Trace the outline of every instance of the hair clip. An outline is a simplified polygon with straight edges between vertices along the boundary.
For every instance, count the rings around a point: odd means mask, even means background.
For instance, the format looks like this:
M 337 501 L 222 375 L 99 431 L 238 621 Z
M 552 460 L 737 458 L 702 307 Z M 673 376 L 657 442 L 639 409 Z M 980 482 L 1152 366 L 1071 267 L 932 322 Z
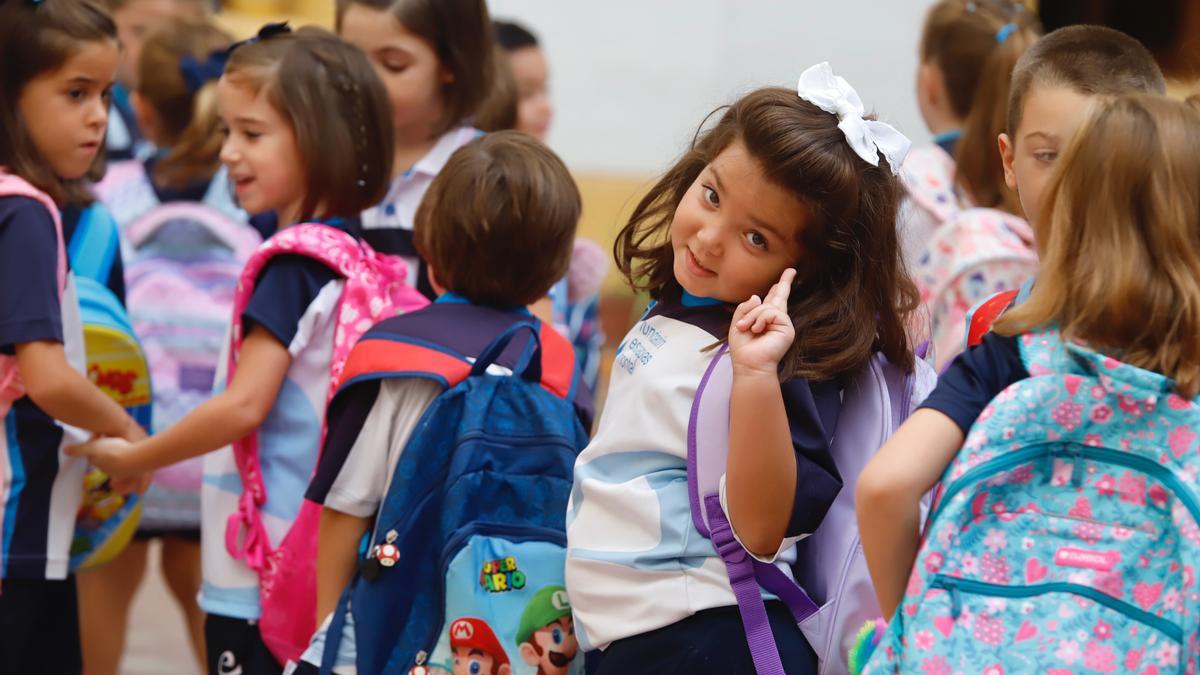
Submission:
M 966 11 L 972 13 L 973 13 L 977 10 L 977 6 L 975 2 L 968 2 L 966 5 Z
M 206 83 L 220 78 L 223 73 L 228 57 L 228 50 L 217 50 L 210 53 L 203 63 L 199 62 L 189 54 L 182 57 L 180 64 L 180 73 L 189 92 L 195 95 Z
M 1009 22 L 999 29 L 995 37 L 997 43 L 1000 44 L 1004 43 L 1012 34 L 1016 32 L 1018 28 L 1016 24 L 1012 22 Z
M 293 32 L 287 21 L 281 22 L 269 23 L 262 26 L 255 36 L 246 39 L 233 44 L 226 51 L 226 58 L 230 55 L 238 48 L 248 44 L 272 38 L 281 35 Z

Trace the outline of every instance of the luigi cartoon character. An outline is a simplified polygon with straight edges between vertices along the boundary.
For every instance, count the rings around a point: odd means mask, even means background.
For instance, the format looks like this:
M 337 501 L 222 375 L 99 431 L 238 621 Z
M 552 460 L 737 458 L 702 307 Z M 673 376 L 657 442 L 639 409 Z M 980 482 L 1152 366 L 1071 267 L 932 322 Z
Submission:
M 478 618 L 464 617 L 452 622 L 450 626 L 450 643 L 453 656 L 452 675 L 511 675 L 511 665 L 504 649 L 488 624 Z
M 575 635 L 571 608 L 565 588 L 560 586 L 548 586 L 539 590 L 522 613 L 516 639 L 522 659 L 531 666 L 536 666 L 538 675 L 566 675 L 578 651 L 578 643 Z

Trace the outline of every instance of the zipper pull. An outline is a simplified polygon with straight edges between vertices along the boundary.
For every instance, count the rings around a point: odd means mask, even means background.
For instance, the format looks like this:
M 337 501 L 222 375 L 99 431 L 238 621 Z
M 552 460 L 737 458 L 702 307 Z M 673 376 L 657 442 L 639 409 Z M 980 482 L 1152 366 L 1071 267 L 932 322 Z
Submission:
M 961 614 L 962 610 L 962 605 L 958 585 L 951 579 L 944 579 L 943 583 L 950 595 L 951 601 L 951 615 L 953 619 L 957 620 Z
M 426 650 L 421 650 L 416 653 L 415 658 L 415 666 L 423 666 L 425 662 L 428 657 Z

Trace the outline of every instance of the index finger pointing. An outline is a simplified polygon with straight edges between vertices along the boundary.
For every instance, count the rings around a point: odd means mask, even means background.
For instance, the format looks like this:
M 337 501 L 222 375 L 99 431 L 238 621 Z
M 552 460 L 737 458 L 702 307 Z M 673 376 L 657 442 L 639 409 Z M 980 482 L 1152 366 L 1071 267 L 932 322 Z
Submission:
M 782 309 L 786 309 L 787 303 L 790 296 L 791 286 L 795 278 L 797 273 L 794 268 L 788 268 L 783 271 L 779 281 L 771 288 L 763 303 L 770 303 Z

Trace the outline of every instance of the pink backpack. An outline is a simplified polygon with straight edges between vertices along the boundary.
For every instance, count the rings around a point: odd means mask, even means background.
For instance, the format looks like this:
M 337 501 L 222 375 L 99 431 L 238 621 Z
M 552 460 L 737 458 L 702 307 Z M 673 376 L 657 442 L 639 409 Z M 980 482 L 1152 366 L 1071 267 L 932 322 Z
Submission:
M 316 551 L 320 506 L 305 499 L 290 529 L 277 548 L 272 548 L 259 511 L 267 496 L 262 476 L 257 433 L 234 443 L 233 448 L 243 488 L 238 511 L 229 517 L 226 533 L 226 550 L 258 573 L 262 609 L 259 628 L 266 645 L 279 661 L 298 660 L 315 630 Z M 307 256 L 325 264 L 347 279 L 337 309 L 327 402 L 335 393 L 347 356 L 359 337 L 381 319 L 413 311 L 429 304 L 426 298 L 406 284 L 406 267 L 400 258 L 376 253 L 370 246 L 339 230 L 322 224 L 297 224 L 274 235 L 253 254 L 242 271 L 234 301 L 232 340 L 227 375 L 232 382 L 243 339 L 241 317 L 253 293 L 258 275 L 269 260 L 279 255 L 292 254 Z
M 933 356 L 939 371 L 964 349 L 964 330 L 971 307 L 998 292 L 1016 290 L 1037 271 L 1038 259 L 1034 246 L 1034 232 L 1026 221 L 1003 211 L 985 208 L 970 208 L 960 212 L 937 229 L 927 243 L 913 270 L 913 276 L 920 292 L 922 305 L 928 309 L 932 323 Z
M 66 286 L 67 266 L 60 214 L 57 206 L 49 196 L 18 176 L 9 173 L 0 166 L 0 196 L 21 196 L 33 199 L 44 205 L 51 215 L 56 229 L 57 243 L 57 273 L 60 298 Z M 24 388 L 17 365 L 16 356 L 0 355 L 0 421 L 6 416 L 13 403 L 24 395 Z
M 972 206 L 971 201 L 955 187 L 956 166 L 953 158 L 937 145 L 912 148 L 904 161 L 900 175 L 905 191 L 905 196 L 899 216 L 899 231 L 906 261 L 912 264 L 940 226 L 956 216 L 961 211 Z

